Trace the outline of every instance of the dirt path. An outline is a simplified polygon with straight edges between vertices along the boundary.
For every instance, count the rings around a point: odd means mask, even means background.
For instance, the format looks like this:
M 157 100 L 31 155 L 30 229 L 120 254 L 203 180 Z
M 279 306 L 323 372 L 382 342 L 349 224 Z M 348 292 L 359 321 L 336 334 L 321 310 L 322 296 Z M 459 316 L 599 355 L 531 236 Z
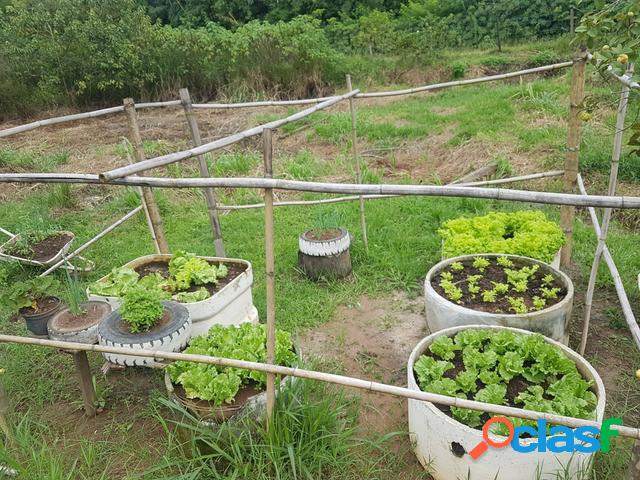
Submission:
M 406 363 L 412 349 L 427 333 L 421 298 L 410 300 L 404 292 L 398 292 L 391 297 L 376 299 L 363 295 L 356 305 L 340 306 L 332 321 L 305 333 L 299 340 L 302 350 L 311 356 L 320 360 L 323 365 L 334 371 L 354 377 L 373 380 L 401 386 L 406 386 Z M 364 434 L 371 435 L 408 431 L 407 418 L 407 401 L 393 396 L 370 393 L 360 393 L 362 401 L 359 423 Z M 411 451 L 410 441 L 406 435 L 400 435 L 392 442 L 391 449 L 402 458 L 404 465 L 396 478 L 406 480 L 429 478 Z

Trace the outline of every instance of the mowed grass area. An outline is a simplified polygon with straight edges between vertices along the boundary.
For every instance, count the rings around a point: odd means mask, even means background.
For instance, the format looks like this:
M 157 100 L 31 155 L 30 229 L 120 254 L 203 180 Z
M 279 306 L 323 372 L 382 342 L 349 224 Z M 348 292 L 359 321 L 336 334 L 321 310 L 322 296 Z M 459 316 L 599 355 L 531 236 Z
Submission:
M 28 469 L 24 478 L 133 478 L 147 471 L 146 479 L 167 475 L 174 478 L 219 478 L 269 478 L 261 467 L 273 459 L 282 469 L 280 478 L 305 478 L 294 466 L 316 462 L 324 467 L 325 478 L 387 478 L 402 467 L 402 459 L 388 453 L 386 439 L 368 438 L 366 442 L 352 435 L 334 436 L 336 451 L 360 452 L 346 463 L 301 450 L 301 437 L 312 446 L 318 437 L 303 437 L 305 423 L 286 423 L 291 449 L 270 457 L 261 450 L 237 449 L 247 438 L 235 441 L 232 473 L 214 470 L 208 459 L 181 462 L 175 435 L 159 420 L 166 412 L 161 372 L 153 371 L 130 371 L 95 377 L 99 396 L 106 409 L 95 424 L 81 419 L 79 396 L 70 357 L 56 351 L 5 344 L 0 349 L 0 366 L 8 371 L 2 377 L 17 415 L 12 418 L 25 418 L 17 428 L 17 444 L 1 450 L 0 462 L 16 460 Z M 382 297 L 400 289 L 419 296 L 425 272 L 440 258 L 440 240 L 436 232 L 442 222 L 455 216 L 482 214 L 492 210 L 542 207 L 480 200 L 410 197 L 366 202 L 370 252 L 366 255 L 359 229 L 357 203 L 276 208 L 275 231 L 277 320 L 279 327 L 298 333 L 331 319 L 338 305 L 355 303 L 362 294 Z M 562 165 L 566 113 L 567 77 L 560 76 L 521 85 L 517 83 L 449 90 L 429 97 L 408 98 L 390 103 L 358 105 L 358 125 L 362 146 L 385 156 L 448 130 L 450 134 L 440 147 L 451 152 L 470 141 L 504 146 L 506 152 L 529 156 L 548 169 Z M 43 186 L 19 200 L 0 204 L 0 225 L 15 232 L 46 223 L 76 232 L 78 246 L 139 203 L 136 192 L 124 188 L 88 186 Z M 350 121 L 347 112 L 318 113 L 303 123 L 289 126 L 280 133 L 299 140 L 295 149 L 276 148 L 276 174 L 280 177 L 307 180 L 354 176 L 349 153 Z M 326 221 L 327 215 L 338 219 L 354 236 L 352 251 L 354 274 L 350 281 L 311 283 L 297 269 L 297 236 L 305 230 Z M 208 255 L 215 254 L 203 197 L 199 190 L 156 191 L 171 247 Z M 262 210 L 245 210 L 220 216 L 228 255 L 250 261 L 254 270 L 254 301 L 263 320 L 265 316 L 264 218 Z M 136 257 L 154 252 L 142 213 L 85 252 L 96 264 L 96 270 L 85 277 L 88 282 Z M 608 158 L 613 117 L 610 109 L 595 110 L 593 120 L 585 126 L 583 158 L 598 165 L 587 173 L 591 189 L 603 189 Z M 609 244 L 634 305 L 640 300 L 634 280 L 640 268 L 636 233 L 615 222 Z M 209 158 L 213 172 L 221 176 L 261 176 L 260 149 L 244 147 Z M 574 254 L 578 297 L 582 297 L 595 246 L 595 237 L 583 211 L 576 224 Z M 608 413 L 630 415 L 637 410 L 638 399 L 633 389 L 633 370 L 619 373 L 625 389 L 610 398 Z M 441 181 L 435 175 L 414 177 L 410 171 L 398 176 L 371 157 L 366 157 L 365 180 L 369 182 Z M 613 454 L 599 457 L 596 478 L 609 479 L 623 477 L 628 443 L 616 440 Z M 357 397 L 335 400 L 342 414 L 339 419 L 328 419 L 327 432 L 355 428 Z M 222 204 L 262 202 L 260 190 L 217 191 Z M 0 288 L 9 281 L 35 272 L 0 263 Z M 608 340 L 613 351 L 636 352 L 622 332 Z M 149 140 L 144 144 L 149 155 L 165 153 L 176 145 Z M 2 332 L 27 334 L 22 324 L 6 322 L 7 312 L 0 312 Z M 195 176 L 193 165 L 167 168 L 165 176 Z M 610 279 L 602 268 L 598 294 L 611 289 Z M 615 94 L 606 86 L 598 84 L 593 88 L 602 100 Z M 281 439 L 253 438 L 259 445 L 282 445 Z M 558 180 L 539 185 L 554 191 L 562 188 Z M 328 159 L 316 153 L 319 146 L 337 154 Z M 304 415 L 322 412 L 326 405 L 313 405 Z M 126 157 L 126 148 L 114 144 L 114 155 Z M 101 364 L 101 356 L 90 357 L 95 372 Z M 427 150 L 417 153 L 416 163 L 432 154 Z M 558 219 L 558 208 L 544 208 L 551 217 Z M 158 473 L 153 467 L 167 463 L 168 469 Z M 88 207 L 84 198 L 102 198 Z M 606 369 L 607 364 L 594 357 L 595 365 Z M 268 116 L 256 114 L 254 122 L 262 122 Z M 532 128 L 532 122 L 540 117 L 546 121 Z M 319 196 L 300 193 L 299 198 L 312 199 Z M 326 396 L 326 391 L 314 392 L 315 398 Z M 625 154 L 623 165 L 634 160 Z M 615 309 L 609 315 L 619 322 Z M 626 362 L 639 362 L 638 356 Z

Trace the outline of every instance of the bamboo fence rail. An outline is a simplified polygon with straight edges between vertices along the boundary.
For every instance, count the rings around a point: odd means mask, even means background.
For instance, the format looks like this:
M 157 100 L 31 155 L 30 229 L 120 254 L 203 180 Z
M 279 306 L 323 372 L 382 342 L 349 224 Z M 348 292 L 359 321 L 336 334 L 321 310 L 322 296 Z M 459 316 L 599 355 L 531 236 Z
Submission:
M 248 129 L 244 131 L 183 151 L 165 155 L 139 162 L 135 164 L 122 167 L 100 174 L 100 179 L 104 181 L 111 180 L 138 173 L 150 169 L 166 165 L 204 154 L 233 144 L 248 138 L 261 134 L 266 129 L 275 129 L 290 123 L 297 121 L 310 115 L 356 95 L 360 91 L 356 89 L 343 95 L 331 99 L 306 109 L 284 118 Z
M 158 188 L 249 188 L 283 190 L 306 192 L 365 195 L 381 195 L 386 194 L 403 195 L 478 198 L 556 205 L 570 205 L 580 207 L 591 207 L 630 209 L 640 209 L 640 197 L 596 195 L 587 195 L 505 189 L 458 186 L 381 184 L 351 184 L 311 182 L 278 179 L 248 178 L 170 178 L 131 176 L 103 182 L 94 174 L 78 174 L 56 173 L 51 174 L 31 173 L 2 173 L 0 177 L 0 183 L 83 183 L 96 184 L 101 183 L 117 185 L 142 186 Z
M 569 61 L 544 66 L 496 75 L 430 85 L 401 90 L 363 93 L 356 94 L 355 98 L 367 98 L 406 95 L 435 90 L 486 82 L 495 81 L 553 70 L 565 68 L 573 63 Z M 103 116 L 125 111 L 122 106 L 117 106 L 88 112 L 49 118 L 6 129 L 0 131 L 0 138 L 36 129 L 40 127 Z M 205 103 L 192 105 L 194 109 L 225 109 L 259 107 L 305 105 L 324 102 L 338 97 L 338 95 L 318 98 L 295 100 L 265 101 L 230 103 Z M 146 102 L 137 104 L 138 109 L 180 106 L 181 100 L 173 100 L 161 102 Z
M 85 344 L 11 335 L 0 335 L 0 343 L 12 343 L 41 346 L 61 349 L 140 356 L 160 361 L 184 361 L 258 371 L 278 375 L 295 377 L 326 382 L 349 387 L 444 405 L 463 408 L 495 414 L 515 417 L 530 420 L 544 419 L 553 424 L 564 425 L 574 428 L 585 426 L 602 427 L 598 422 L 498 405 L 413 390 L 407 388 L 351 377 L 305 369 L 280 366 L 272 364 L 246 361 L 222 357 L 128 348 Z M 612 429 L 617 430 L 621 436 L 640 439 L 640 428 L 617 425 L 611 425 Z
M 359 200 L 361 198 L 368 200 L 402 197 L 398 195 L 385 194 L 387 195 L 371 195 L 351 196 L 314 200 L 297 200 L 274 202 L 273 206 L 290 206 L 313 205 L 338 203 L 342 202 Z M 464 186 L 476 186 L 491 185 L 517 182 L 521 181 L 561 176 L 564 174 L 562 170 L 543 172 L 513 177 L 482 181 L 458 183 L 453 182 L 449 185 Z M 257 204 L 235 205 L 219 205 L 217 210 L 226 211 L 260 208 L 264 208 L 264 203 Z
M 640 350 L 640 327 L 637 322 L 627 295 L 617 267 L 609 250 L 605 242 L 602 251 L 603 258 L 604 258 L 613 279 L 615 287 L 625 319 L 629 327 L 632 337 Z M 596 236 L 600 239 L 602 232 L 595 209 L 589 206 L 588 209 Z M 580 174 L 579 173 L 577 180 L 578 187 L 583 195 L 588 195 Z

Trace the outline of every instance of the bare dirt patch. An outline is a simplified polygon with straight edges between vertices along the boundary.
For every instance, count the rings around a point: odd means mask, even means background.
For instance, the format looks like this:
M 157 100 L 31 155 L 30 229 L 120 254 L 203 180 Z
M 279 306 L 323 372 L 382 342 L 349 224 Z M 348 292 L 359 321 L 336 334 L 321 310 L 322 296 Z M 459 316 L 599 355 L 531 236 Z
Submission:
M 365 295 L 361 297 L 356 305 L 340 307 L 332 321 L 305 333 L 299 340 L 302 351 L 328 365 L 333 366 L 346 375 L 402 386 L 406 386 L 406 362 L 414 346 L 428 334 L 421 299 L 409 299 L 405 293 L 397 292 L 390 298 L 374 299 Z M 359 392 L 362 399 L 362 405 L 359 422 L 364 434 L 380 434 L 392 432 L 407 432 L 407 401 L 393 396 Z M 406 466 L 397 478 L 408 480 L 426 477 L 424 470 L 413 455 L 408 437 L 403 435 L 397 437 L 392 446 L 393 452 L 404 456 Z

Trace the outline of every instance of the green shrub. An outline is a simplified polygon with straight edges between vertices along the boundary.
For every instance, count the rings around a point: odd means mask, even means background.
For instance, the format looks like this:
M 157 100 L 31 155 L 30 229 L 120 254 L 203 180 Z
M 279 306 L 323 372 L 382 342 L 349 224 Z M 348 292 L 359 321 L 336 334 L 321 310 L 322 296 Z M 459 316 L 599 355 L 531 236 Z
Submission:
M 518 211 L 513 213 L 493 212 L 483 216 L 470 218 L 462 217 L 445 222 L 438 231 L 443 240 L 443 256 L 448 257 L 462 255 L 482 253 L 497 253 L 521 255 L 547 262 L 551 262 L 558 249 L 564 244 L 564 236 L 558 224 L 548 220 L 542 211 Z
M 454 80 L 463 78 L 468 66 L 465 62 L 457 61 L 452 64 L 451 69 L 451 76 Z

